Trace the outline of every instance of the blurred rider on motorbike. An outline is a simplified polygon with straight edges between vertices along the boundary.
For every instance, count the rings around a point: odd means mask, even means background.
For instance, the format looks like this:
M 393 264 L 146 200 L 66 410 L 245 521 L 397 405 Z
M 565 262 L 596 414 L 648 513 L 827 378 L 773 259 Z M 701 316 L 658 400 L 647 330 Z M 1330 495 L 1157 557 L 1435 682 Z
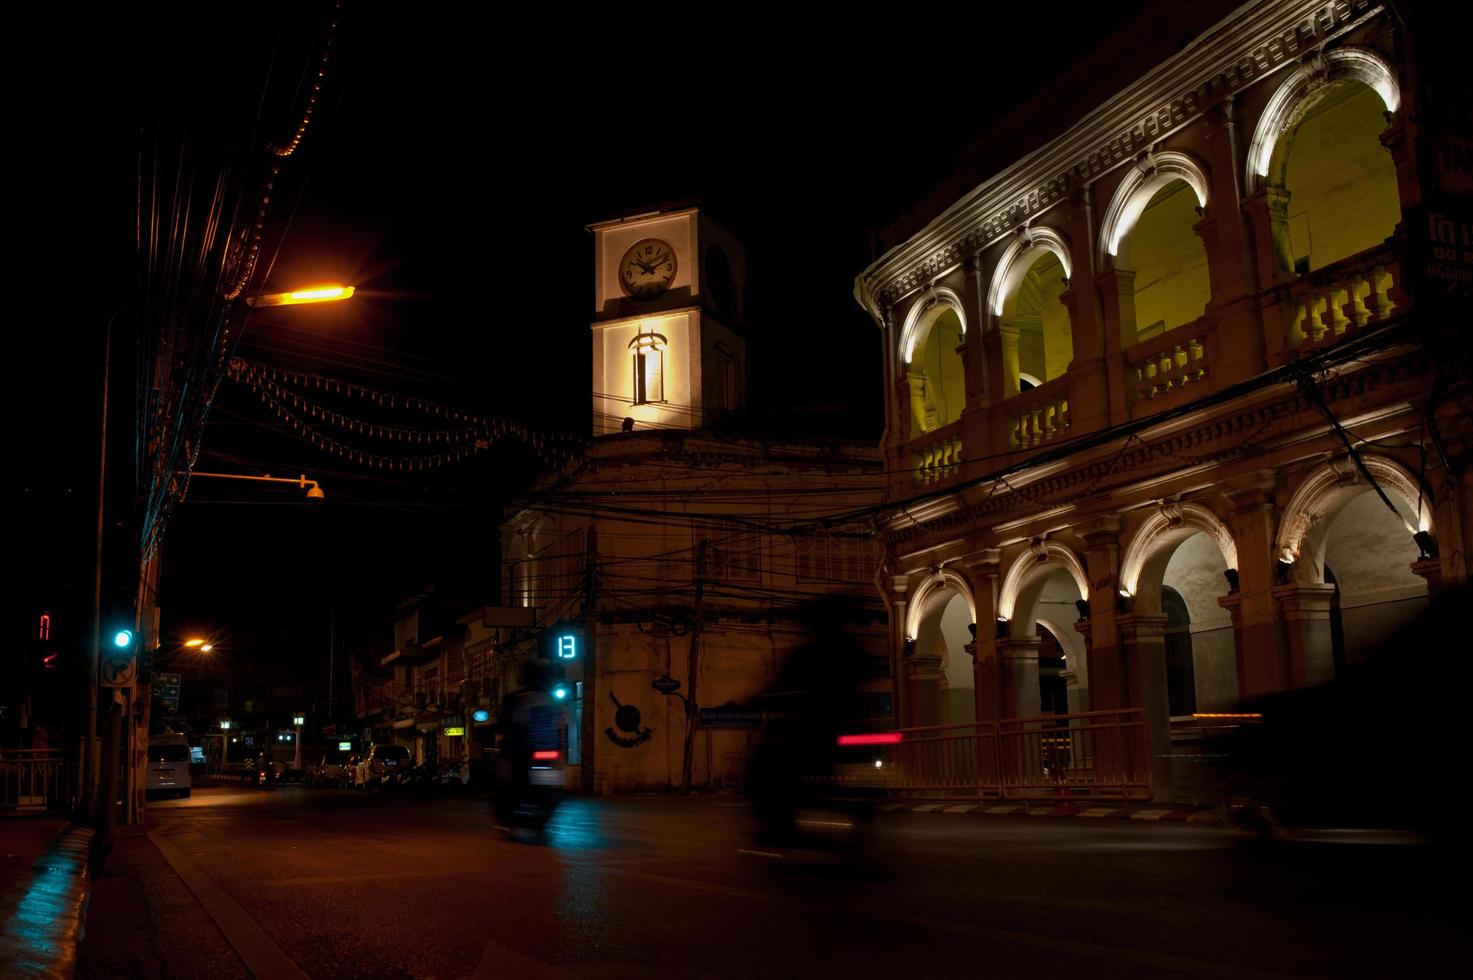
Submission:
M 503 698 L 496 728 L 499 738 L 495 803 L 498 822 L 505 827 L 524 825 L 539 829 L 550 815 L 556 801 L 553 787 L 532 785 L 531 776 L 534 751 L 561 746 L 560 723 L 562 712 L 551 695 L 552 679 L 550 668 L 544 661 L 533 660 L 522 665 L 520 687 Z
M 808 808 L 849 808 L 845 802 L 835 803 L 836 740 L 860 714 L 860 688 L 864 677 L 865 653 L 852 634 L 853 604 L 837 596 L 818 600 L 808 612 L 813 636 L 790 654 L 773 689 L 760 698 L 765 720 L 752 766 L 752 784 L 762 843 L 772 846 L 801 846 L 812 841 L 799 825 L 799 814 Z

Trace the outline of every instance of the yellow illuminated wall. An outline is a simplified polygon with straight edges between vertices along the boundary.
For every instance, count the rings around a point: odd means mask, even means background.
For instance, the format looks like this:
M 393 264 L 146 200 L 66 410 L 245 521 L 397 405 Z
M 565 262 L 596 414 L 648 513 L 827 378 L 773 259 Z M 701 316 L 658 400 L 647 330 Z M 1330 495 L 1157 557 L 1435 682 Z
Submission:
M 1290 195 L 1288 207 L 1291 256 L 1295 261 L 1307 258 L 1309 269 L 1317 269 L 1377 245 L 1391 235 L 1401 216 L 1395 169 L 1389 153 L 1377 139 L 1386 126 L 1383 101 L 1368 85 L 1348 80 L 1333 87 L 1287 140 L 1285 186 Z
M 1046 382 L 1065 373 L 1072 358 L 1072 329 L 1067 309 L 1059 300 L 1065 289 L 1062 264 L 1053 253 L 1046 253 L 1033 263 L 1012 295 L 1006 297 L 1002 319 L 1019 329 L 1018 371 Z
M 593 383 L 594 433 L 618 432 L 624 417 L 634 418 L 637 429 L 700 427 L 698 371 L 692 366 L 692 353 L 699 335 L 698 312 L 683 311 L 677 314 L 615 321 L 593 326 L 596 333 Z M 634 404 L 634 355 L 629 345 L 638 333 L 662 335 L 666 340 L 663 364 L 663 403 Z
M 963 363 L 958 350 L 962 342 L 961 322 L 954 311 L 946 307 L 937 317 L 927 331 L 924 340 L 918 345 L 908 370 L 912 385 L 912 423 L 914 431 L 929 431 L 959 419 L 965 404 L 965 383 Z
M 1192 227 L 1200 219 L 1196 212 L 1197 200 L 1189 185 L 1177 179 L 1158 191 L 1127 238 L 1124 266 L 1135 271 L 1136 336 L 1130 337 L 1129 324 L 1123 325 L 1125 344 L 1143 340 L 1189 323 L 1201 317 L 1210 298 L 1210 284 L 1205 246 Z

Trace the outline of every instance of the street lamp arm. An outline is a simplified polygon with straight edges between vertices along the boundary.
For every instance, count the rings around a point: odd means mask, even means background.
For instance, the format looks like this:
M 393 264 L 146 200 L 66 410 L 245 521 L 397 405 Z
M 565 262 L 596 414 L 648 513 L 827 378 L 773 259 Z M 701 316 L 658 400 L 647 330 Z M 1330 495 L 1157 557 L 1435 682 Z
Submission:
M 325 495 L 321 489 L 318 481 L 309 479 L 303 474 L 296 478 L 285 478 L 273 477 L 268 474 L 262 476 L 196 471 L 192 471 L 191 478 L 214 478 L 238 480 L 243 481 L 293 484 L 307 490 L 307 498 L 317 500 L 324 499 Z

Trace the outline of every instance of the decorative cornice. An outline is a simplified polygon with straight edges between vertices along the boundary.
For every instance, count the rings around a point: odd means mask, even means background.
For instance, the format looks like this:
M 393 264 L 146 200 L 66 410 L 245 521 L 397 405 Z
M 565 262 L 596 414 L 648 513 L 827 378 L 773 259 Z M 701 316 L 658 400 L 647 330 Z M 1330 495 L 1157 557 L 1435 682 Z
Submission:
M 1060 135 L 968 193 L 907 241 L 889 250 L 856 278 L 855 299 L 881 323 L 882 309 L 960 264 L 967 257 L 995 243 L 1068 196 L 1072 188 L 1083 187 L 1190 123 L 1214 104 L 1311 52 L 1323 43 L 1383 10 L 1371 0 L 1256 0 L 1241 7 L 1170 60 L 1163 63 Z

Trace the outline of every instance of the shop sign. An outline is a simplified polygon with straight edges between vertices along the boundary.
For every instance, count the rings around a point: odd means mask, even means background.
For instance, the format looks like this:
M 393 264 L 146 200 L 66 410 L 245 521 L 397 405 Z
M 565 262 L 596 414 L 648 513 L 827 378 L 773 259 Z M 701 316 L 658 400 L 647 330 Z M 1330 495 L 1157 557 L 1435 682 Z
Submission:
M 1417 300 L 1432 300 L 1437 299 L 1466 301 L 1473 297 L 1473 208 L 1465 201 L 1446 197 L 1440 200 L 1426 202 L 1413 211 L 1409 209 L 1406 222 L 1412 247 L 1413 267 L 1417 288 Z
M 699 709 L 699 725 L 704 728 L 759 728 L 762 721 L 762 711 L 741 706 L 733 702 L 717 707 Z

